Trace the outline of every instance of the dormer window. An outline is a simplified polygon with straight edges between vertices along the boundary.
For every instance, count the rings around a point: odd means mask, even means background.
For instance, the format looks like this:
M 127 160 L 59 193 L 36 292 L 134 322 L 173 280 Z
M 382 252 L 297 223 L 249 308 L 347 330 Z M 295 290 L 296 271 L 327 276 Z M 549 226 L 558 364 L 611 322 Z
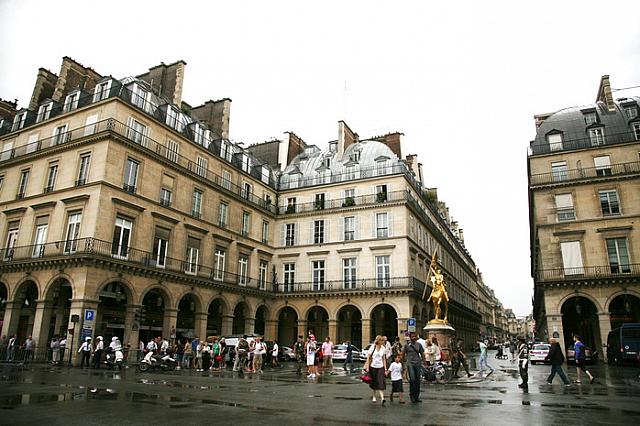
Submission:
M 134 83 L 133 86 L 131 96 L 131 100 L 134 105 L 144 110 L 148 100 L 149 92 L 143 89 L 138 83 Z
M 204 137 L 204 129 L 197 123 L 193 123 L 192 126 L 194 142 L 200 145 L 203 145 Z
M 331 159 L 332 158 L 328 157 L 323 160 L 323 166 L 328 169 L 330 168 L 331 164 Z
M 387 160 L 385 159 L 381 159 L 376 161 L 376 175 L 379 176 L 385 175 L 387 172 Z
M 68 112 L 77 109 L 78 105 L 79 97 L 80 93 L 81 92 L 77 91 L 67 95 L 63 106 L 63 112 Z
M 246 173 L 250 173 L 250 170 L 252 166 L 252 162 L 250 157 L 248 155 L 244 154 L 243 153 L 242 160 L 242 170 L 246 172 Z
M 353 161 L 358 162 L 360 161 L 361 153 L 361 151 L 359 150 L 354 150 L 352 156 Z
M 626 115 L 629 120 L 636 118 L 638 115 L 638 110 L 636 105 L 631 105 L 629 106 L 625 106 L 624 109 Z
M 548 134 L 547 137 L 547 143 L 548 141 L 550 151 L 555 151 L 562 150 L 563 146 L 563 137 L 562 133 L 554 133 L 552 134 Z
M 598 127 L 590 129 L 589 130 L 589 135 L 590 141 L 592 146 L 602 145 L 605 143 L 604 132 L 604 128 L 602 127 Z
M 167 125 L 175 129 L 177 129 L 178 125 L 178 113 L 175 109 L 170 106 L 167 106 L 167 110 L 166 119 L 165 121 Z
M 105 81 L 100 83 L 96 85 L 94 89 L 93 102 L 97 102 L 105 99 L 109 97 L 109 93 L 111 86 L 112 81 L 111 80 L 107 80 Z
M 598 122 L 597 117 L 597 115 L 595 111 L 591 111 L 589 112 L 584 112 L 584 119 L 586 126 L 589 126 Z
M 41 122 L 41 121 L 49 119 L 52 110 L 53 102 L 49 102 L 49 103 L 44 104 L 39 107 L 38 114 L 36 120 L 36 122 Z
M 225 141 L 221 141 L 220 153 L 220 157 L 224 159 L 229 162 L 231 162 L 232 158 L 233 152 L 231 144 Z
M 27 111 L 17 114 L 14 118 L 14 119 L 12 127 L 12 131 L 18 130 L 23 128 L 25 124 L 27 116 Z
M 261 179 L 263 183 L 268 184 L 269 184 L 270 179 L 270 175 L 268 167 L 265 165 L 264 164 L 261 168 Z

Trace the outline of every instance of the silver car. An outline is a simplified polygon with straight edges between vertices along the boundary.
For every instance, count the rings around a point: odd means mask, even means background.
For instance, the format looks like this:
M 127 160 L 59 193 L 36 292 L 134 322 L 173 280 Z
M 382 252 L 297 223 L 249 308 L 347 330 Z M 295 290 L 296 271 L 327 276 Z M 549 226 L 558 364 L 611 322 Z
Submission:
M 345 361 L 347 356 L 347 344 L 340 344 L 334 346 L 332 354 L 332 359 L 335 361 Z M 352 352 L 353 360 L 356 361 L 360 360 L 360 351 L 356 346 L 352 345 Z

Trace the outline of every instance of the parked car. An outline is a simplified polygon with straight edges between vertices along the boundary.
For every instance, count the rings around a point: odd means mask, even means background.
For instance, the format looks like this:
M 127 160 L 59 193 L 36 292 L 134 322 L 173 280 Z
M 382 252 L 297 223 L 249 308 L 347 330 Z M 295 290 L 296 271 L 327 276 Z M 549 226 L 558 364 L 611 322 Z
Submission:
M 567 363 L 575 363 L 575 349 L 573 344 L 571 344 L 567 349 L 566 353 L 566 357 Z M 586 363 L 590 363 L 593 361 L 592 356 L 592 352 L 590 348 L 585 345 L 585 361 Z
M 333 350 L 332 355 L 333 360 L 338 361 L 345 361 L 347 354 L 347 345 L 343 344 L 338 344 L 340 345 L 335 345 Z M 360 360 L 360 351 L 356 346 L 352 345 L 352 350 L 353 360 L 356 361 Z
M 359 357 L 360 361 L 365 362 L 367 358 L 367 354 L 372 344 L 368 344 L 361 352 L 360 350 L 360 355 Z
M 608 336 L 607 343 L 607 360 L 609 364 L 615 364 L 620 365 L 626 362 L 636 362 L 640 361 L 640 323 L 624 323 L 619 327 L 611 331 Z
M 291 347 L 285 346 L 283 346 L 281 347 L 284 358 L 289 361 L 295 361 L 296 359 L 295 353 L 293 349 Z
M 290 359 L 284 354 L 284 346 L 282 346 L 278 345 L 278 362 L 287 361 Z M 271 359 L 271 356 L 274 343 L 273 341 L 267 341 L 263 342 L 267 345 L 267 353 L 268 357 L 266 358 L 270 363 Z
M 530 361 L 532 365 L 539 363 L 546 363 L 545 359 L 549 352 L 550 348 L 550 344 L 542 343 L 535 344 L 530 352 Z

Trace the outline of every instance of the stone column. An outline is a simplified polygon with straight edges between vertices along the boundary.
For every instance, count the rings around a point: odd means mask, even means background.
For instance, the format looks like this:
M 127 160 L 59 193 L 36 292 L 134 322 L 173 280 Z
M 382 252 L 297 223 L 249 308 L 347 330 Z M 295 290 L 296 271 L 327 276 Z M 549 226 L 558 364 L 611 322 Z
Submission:
M 337 341 L 338 337 L 337 335 L 338 333 L 338 321 L 335 319 L 331 319 L 329 320 L 328 333 L 329 336 L 335 344 L 339 343 L 341 343 Z
M 125 326 L 122 344 L 124 349 L 128 343 L 132 351 L 138 349 L 139 345 L 139 324 L 135 320 L 135 315 L 136 309 L 141 308 L 141 305 L 128 304 L 126 307 L 125 322 Z
M 362 325 L 362 348 L 366 347 L 370 342 L 371 344 L 371 319 L 365 318 L 364 317 L 361 321 Z
M 307 320 L 304 320 L 298 319 L 297 324 L 298 322 L 298 335 L 302 335 L 306 342 L 307 333 L 307 329 L 308 325 Z M 297 339 L 297 336 L 294 337 Z
M 195 315 L 195 334 L 199 336 L 204 341 L 207 337 L 207 324 L 208 312 L 196 312 Z
M 268 340 L 273 340 L 275 341 L 279 339 L 279 336 L 277 336 L 278 321 L 276 320 L 266 320 L 265 323 L 265 339 Z
M 607 345 L 608 335 L 611 330 L 610 312 L 599 312 L 598 315 L 600 335 L 600 347 L 594 349 L 598 350 L 601 360 L 605 360 L 607 351 Z
M 244 330 L 244 334 L 245 334 L 249 335 L 254 334 L 255 328 L 255 318 L 247 317 L 245 319 Z
M 91 328 L 91 336 L 95 342 L 95 329 L 97 322 L 97 313 L 96 315 L 96 319 L 93 323 L 89 322 L 85 322 L 84 315 L 85 309 L 94 309 L 98 312 L 99 300 L 87 299 L 72 299 L 69 317 L 71 319 L 73 315 L 78 315 L 80 321 L 76 324 L 73 339 L 73 345 L 70 340 L 66 349 L 71 351 L 71 362 L 73 366 L 77 366 L 81 356 L 77 351 L 82 343 L 81 340 L 82 332 L 83 328 Z M 73 325 L 70 320 L 71 328 Z M 35 342 L 39 345 L 41 343 Z M 107 345 L 109 342 L 105 342 Z
M 7 301 L 5 305 L 5 311 L 3 324 L 2 331 L 2 335 L 10 336 L 17 333 L 19 319 L 21 306 L 22 302 L 13 300 L 11 301 Z
M 175 328 L 177 323 L 178 309 L 164 308 L 164 317 L 163 326 L 162 337 L 168 340 L 170 339 L 172 329 Z
M 49 343 L 48 340 L 49 325 L 51 320 L 51 314 L 53 310 L 53 302 L 45 300 L 36 300 L 36 308 L 32 336 L 35 341 L 35 353 L 38 354 L 42 352 L 43 348 L 47 348 Z M 71 344 L 70 339 L 68 339 L 68 344 Z
M 227 336 L 232 334 L 233 322 L 233 315 L 223 315 L 222 318 L 221 334 L 224 336 Z

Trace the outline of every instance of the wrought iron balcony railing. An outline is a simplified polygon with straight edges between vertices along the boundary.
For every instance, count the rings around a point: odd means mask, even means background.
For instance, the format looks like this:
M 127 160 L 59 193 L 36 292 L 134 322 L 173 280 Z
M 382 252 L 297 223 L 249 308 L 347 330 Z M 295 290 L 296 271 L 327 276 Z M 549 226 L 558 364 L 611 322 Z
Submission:
M 636 275 L 640 274 L 640 264 L 614 264 L 610 265 L 577 267 L 567 268 L 560 268 L 544 269 L 536 271 L 536 281 L 542 281 L 569 280 L 587 278 L 601 278 L 616 277 L 628 275 Z
M 377 204 L 389 202 L 403 201 L 407 199 L 407 191 L 395 191 L 391 192 L 382 192 L 374 194 L 370 194 L 344 198 L 312 202 L 308 203 L 300 203 L 293 205 L 285 205 L 279 207 L 279 214 L 287 214 L 300 213 L 350 207 Z
M 288 294 L 291 293 L 317 293 L 334 292 L 375 290 L 396 289 L 410 289 L 418 291 L 422 291 L 424 285 L 425 284 L 413 277 L 383 277 L 379 278 L 370 278 L 351 280 L 336 280 L 320 282 L 305 282 L 283 283 L 277 283 L 274 289 L 275 292 Z
M 563 140 L 560 142 L 553 142 L 531 143 L 529 149 L 529 156 L 544 154 L 555 153 L 602 146 L 613 145 L 631 142 L 637 142 L 638 138 L 632 129 L 628 129 L 612 133 L 605 133 L 603 138 L 592 138 L 588 136 L 578 138 Z
M 582 180 L 593 179 L 608 178 L 614 176 L 624 176 L 636 174 L 640 174 L 640 161 L 615 164 L 606 167 L 595 167 L 580 169 L 574 169 L 563 171 L 538 174 L 532 175 L 530 179 L 530 186 L 550 184 L 560 184 Z

